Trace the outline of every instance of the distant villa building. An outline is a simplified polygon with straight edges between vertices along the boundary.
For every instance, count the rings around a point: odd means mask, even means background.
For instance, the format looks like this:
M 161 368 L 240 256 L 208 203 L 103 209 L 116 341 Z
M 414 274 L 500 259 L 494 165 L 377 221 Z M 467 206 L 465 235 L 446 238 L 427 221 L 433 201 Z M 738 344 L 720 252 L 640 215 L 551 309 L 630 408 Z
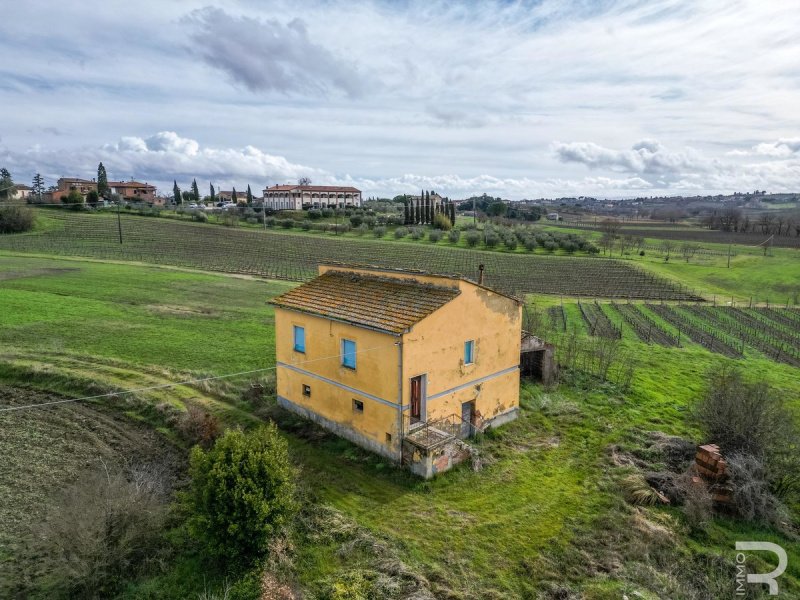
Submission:
M 109 181 L 108 185 L 112 194 L 118 194 L 124 200 L 130 200 L 140 202 L 155 202 L 155 197 L 156 187 L 152 185 L 131 180 L 127 182 L 119 182 Z
M 360 207 L 362 203 L 361 191 L 353 187 L 298 185 L 276 185 L 263 190 L 263 198 L 265 207 L 275 210 L 300 210 L 310 208 L 335 208 Z
M 109 181 L 108 184 L 110 193 L 119 195 L 121 199 L 131 201 L 152 203 L 157 201 L 155 196 L 156 186 L 131 180 L 126 182 Z M 84 197 L 91 191 L 97 191 L 97 183 L 94 179 L 90 180 L 75 178 L 62 178 L 58 178 L 56 189 L 48 192 L 44 195 L 45 202 L 60 203 L 63 198 L 67 197 L 71 191 L 76 190 Z

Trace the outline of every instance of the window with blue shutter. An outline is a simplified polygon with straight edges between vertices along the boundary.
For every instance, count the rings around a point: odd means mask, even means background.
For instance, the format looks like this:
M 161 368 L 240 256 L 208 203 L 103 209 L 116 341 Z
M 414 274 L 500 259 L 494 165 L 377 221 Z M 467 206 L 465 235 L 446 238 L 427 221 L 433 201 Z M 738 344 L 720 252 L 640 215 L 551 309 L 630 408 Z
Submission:
M 343 366 L 352 369 L 356 369 L 356 344 L 354 341 L 343 339 L 341 345 L 341 358 Z
M 474 340 L 470 340 L 465 342 L 464 349 L 464 364 L 472 364 L 474 361 Z
M 305 331 L 304 327 L 298 326 L 294 326 L 294 350 L 298 352 L 305 353 L 306 348 L 305 341 Z

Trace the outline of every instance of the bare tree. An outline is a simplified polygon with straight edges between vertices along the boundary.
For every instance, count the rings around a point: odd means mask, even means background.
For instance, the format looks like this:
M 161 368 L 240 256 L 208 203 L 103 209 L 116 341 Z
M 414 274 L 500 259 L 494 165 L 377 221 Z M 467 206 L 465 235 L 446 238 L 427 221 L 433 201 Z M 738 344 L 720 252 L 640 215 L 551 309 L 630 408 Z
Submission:
M 698 245 L 687 242 L 681 245 L 681 254 L 688 264 L 690 259 L 694 256 L 698 249 Z
M 311 185 L 312 181 L 309 177 L 305 176 L 304 177 L 300 177 L 297 182 L 299 186 L 306 186 Z
M 675 242 L 671 240 L 665 240 L 662 244 L 662 249 L 665 255 L 665 262 L 669 261 L 671 251 L 675 248 Z

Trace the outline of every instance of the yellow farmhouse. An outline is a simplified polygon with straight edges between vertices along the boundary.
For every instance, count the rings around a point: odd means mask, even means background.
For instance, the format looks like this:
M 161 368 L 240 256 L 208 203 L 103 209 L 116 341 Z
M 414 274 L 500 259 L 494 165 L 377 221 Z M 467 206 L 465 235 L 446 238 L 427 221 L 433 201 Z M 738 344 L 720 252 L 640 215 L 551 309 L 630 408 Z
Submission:
M 279 404 L 370 450 L 408 465 L 413 471 L 427 478 L 469 457 L 468 447 L 460 441 L 477 429 L 499 425 L 515 418 L 519 409 L 519 373 L 521 330 L 521 304 L 517 299 L 463 278 L 407 271 L 337 265 L 322 265 L 316 278 L 274 299 L 276 332 L 277 390 Z

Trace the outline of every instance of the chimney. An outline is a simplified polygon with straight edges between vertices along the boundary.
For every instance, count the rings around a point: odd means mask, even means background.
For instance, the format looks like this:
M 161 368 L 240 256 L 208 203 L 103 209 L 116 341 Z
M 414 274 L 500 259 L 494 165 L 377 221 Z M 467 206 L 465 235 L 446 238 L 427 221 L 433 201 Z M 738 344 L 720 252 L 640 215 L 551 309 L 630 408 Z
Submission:
M 484 265 L 483 264 L 479 264 L 479 271 L 478 284 L 481 285 L 483 284 L 484 269 Z

